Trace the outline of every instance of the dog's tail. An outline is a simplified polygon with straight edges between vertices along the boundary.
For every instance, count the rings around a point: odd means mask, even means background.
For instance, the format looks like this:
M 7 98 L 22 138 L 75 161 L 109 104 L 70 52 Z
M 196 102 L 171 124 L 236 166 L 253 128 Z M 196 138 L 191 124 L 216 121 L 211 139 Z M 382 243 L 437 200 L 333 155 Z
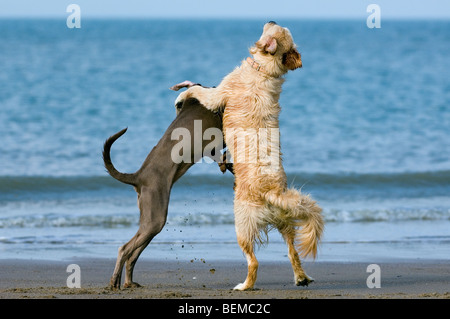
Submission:
M 299 190 L 291 188 L 280 194 L 268 192 L 265 197 L 270 204 L 281 209 L 281 214 L 280 218 L 284 220 L 292 220 L 294 225 L 298 226 L 296 233 L 296 247 L 303 258 L 309 255 L 315 258 L 317 254 L 317 248 L 323 232 L 324 226 L 323 218 L 321 214 L 322 210 L 317 204 L 309 195 L 301 194 Z
M 106 140 L 104 144 L 103 151 L 103 159 L 105 167 L 110 175 L 121 182 L 135 186 L 137 185 L 136 180 L 135 174 L 122 173 L 116 170 L 116 169 L 112 163 L 110 155 L 110 152 L 112 144 L 127 131 L 127 127 L 119 132 L 113 135 Z

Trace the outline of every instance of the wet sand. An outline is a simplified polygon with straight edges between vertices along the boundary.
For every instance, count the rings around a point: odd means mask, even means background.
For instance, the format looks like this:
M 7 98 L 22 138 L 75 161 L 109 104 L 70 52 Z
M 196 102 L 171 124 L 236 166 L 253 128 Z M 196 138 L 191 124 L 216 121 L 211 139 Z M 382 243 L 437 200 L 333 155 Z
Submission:
M 109 280 L 115 264 L 115 259 L 86 259 L 58 261 L 10 259 L 0 261 L 0 298 L 7 299 L 39 298 L 82 299 L 199 299 L 356 299 L 380 298 L 397 299 L 413 298 L 430 299 L 450 298 L 450 265 L 448 261 L 407 261 L 379 263 L 380 269 L 380 288 L 367 288 L 367 278 L 372 274 L 366 271 L 369 263 L 304 262 L 304 270 L 316 280 L 307 287 L 298 287 L 293 284 L 293 274 L 289 262 L 260 262 L 256 290 L 244 292 L 230 290 L 245 279 L 246 271 L 245 261 L 213 261 L 196 259 L 191 261 L 154 261 L 146 259 L 139 260 L 135 269 L 134 280 L 143 287 L 117 290 L 108 289 Z M 66 271 L 69 264 L 77 264 L 80 268 L 81 288 L 67 288 L 67 279 L 71 274 Z

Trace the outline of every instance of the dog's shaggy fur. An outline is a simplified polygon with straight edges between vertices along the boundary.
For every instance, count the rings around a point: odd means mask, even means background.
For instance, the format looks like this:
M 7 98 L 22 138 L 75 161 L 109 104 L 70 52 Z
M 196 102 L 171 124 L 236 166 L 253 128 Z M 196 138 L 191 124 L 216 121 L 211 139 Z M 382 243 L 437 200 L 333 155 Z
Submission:
M 194 97 L 210 110 L 224 109 L 223 124 L 225 139 L 234 159 L 235 185 L 235 197 L 234 202 L 235 224 L 238 243 L 246 256 L 248 264 L 248 273 L 245 282 L 237 285 L 234 289 L 241 290 L 253 289 L 256 280 L 258 264 L 254 251 L 254 243 L 262 240 L 261 233 L 267 233 L 269 227 L 275 227 L 280 231 L 288 246 L 288 254 L 293 267 L 295 284 L 300 285 L 308 285 L 312 280 L 302 269 L 297 249 L 305 256 L 309 255 L 316 256 L 318 243 L 323 231 L 323 220 L 320 207 L 309 196 L 301 194 L 299 190 L 287 187 L 287 178 L 281 163 L 281 155 L 279 143 L 275 143 L 272 137 L 259 135 L 260 142 L 273 148 L 269 151 L 278 152 L 279 167 L 266 171 L 268 163 L 258 156 L 258 149 L 253 145 L 246 145 L 245 150 L 246 154 L 257 158 L 256 162 L 237 162 L 235 151 L 236 136 L 228 133 L 233 129 L 257 131 L 261 128 L 279 128 L 279 118 L 280 106 L 278 102 L 284 80 L 283 75 L 302 66 L 301 58 L 289 30 L 278 25 L 274 22 L 268 22 L 264 27 L 262 36 L 250 50 L 254 59 L 244 60 L 241 65 L 225 77 L 217 88 L 206 88 L 195 86 L 180 94 L 176 101 L 176 105 L 190 97 Z

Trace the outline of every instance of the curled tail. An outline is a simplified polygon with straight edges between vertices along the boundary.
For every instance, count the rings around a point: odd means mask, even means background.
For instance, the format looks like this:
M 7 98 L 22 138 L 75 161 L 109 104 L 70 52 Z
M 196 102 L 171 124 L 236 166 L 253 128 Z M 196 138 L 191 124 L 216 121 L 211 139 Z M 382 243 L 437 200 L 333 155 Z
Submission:
M 112 163 L 111 159 L 110 154 L 111 147 L 114 142 L 127 131 L 127 127 L 119 132 L 113 135 L 106 140 L 104 144 L 103 151 L 103 159 L 105 167 L 110 175 L 121 182 L 135 186 L 137 185 L 136 180 L 135 174 L 122 173 L 116 170 L 116 169 Z
M 293 188 L 291 188 L 280 194 L 268 192 L 265 197 L 270 204 L 279 208 L 283 211 L 280 217 L 284 220 L 292 220 L 295 226 L 299 226 L 296 232 L 296 247 L 299 251 L 302 257 L 310 255 L 315 258 L 317 254 L 317 248 L 323 232 L 324 226 L 323 218 L 321 214 L 322 210 L 312 198 L 308 195 L 301 194 L 300 191 Z

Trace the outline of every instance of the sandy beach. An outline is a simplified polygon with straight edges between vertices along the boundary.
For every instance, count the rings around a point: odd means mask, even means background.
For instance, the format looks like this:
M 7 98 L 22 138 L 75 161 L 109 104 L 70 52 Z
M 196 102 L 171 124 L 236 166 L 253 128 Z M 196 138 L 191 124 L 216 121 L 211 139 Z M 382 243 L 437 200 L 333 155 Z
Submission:
M 316 280 L 308 287 L 297 287 L 293 285 L 293 276 L 289 262 L 260 263 L 258 280 L 255 290 L 246 292 L 234 291 L 230 289 L 245 278 L 246 266 L 244 261 L 220 261 L 198 260 L 174 262 L 156 261 L 145 259 L 138 261 L 135 270 L 134 280 L 144 287 L 112 291 L 108 287 L 109 279 L 114 267 L 115 259 L 87 259 L 60 261 L 9 259 L 0 261 L 0 298 L 7 299 L 39 298 L 80 299 L 181 299 L 349 299 L 367 299 L 371 298 L 406 299 L 410 298 L 433 299 L 450 298 L 450 269 L 448 261 L 408 261 L 379 263 L 380 271 L 380 288 L 368 288 L 366 281 L 371 274 L 367 270 L 368 263 L 305 262 L 304 267 L 307 273 Z M 77 264 L 80 268 L 81 288 L 67 288 L 67 277 L 72 274 L 66 271 L 69 264 Z

